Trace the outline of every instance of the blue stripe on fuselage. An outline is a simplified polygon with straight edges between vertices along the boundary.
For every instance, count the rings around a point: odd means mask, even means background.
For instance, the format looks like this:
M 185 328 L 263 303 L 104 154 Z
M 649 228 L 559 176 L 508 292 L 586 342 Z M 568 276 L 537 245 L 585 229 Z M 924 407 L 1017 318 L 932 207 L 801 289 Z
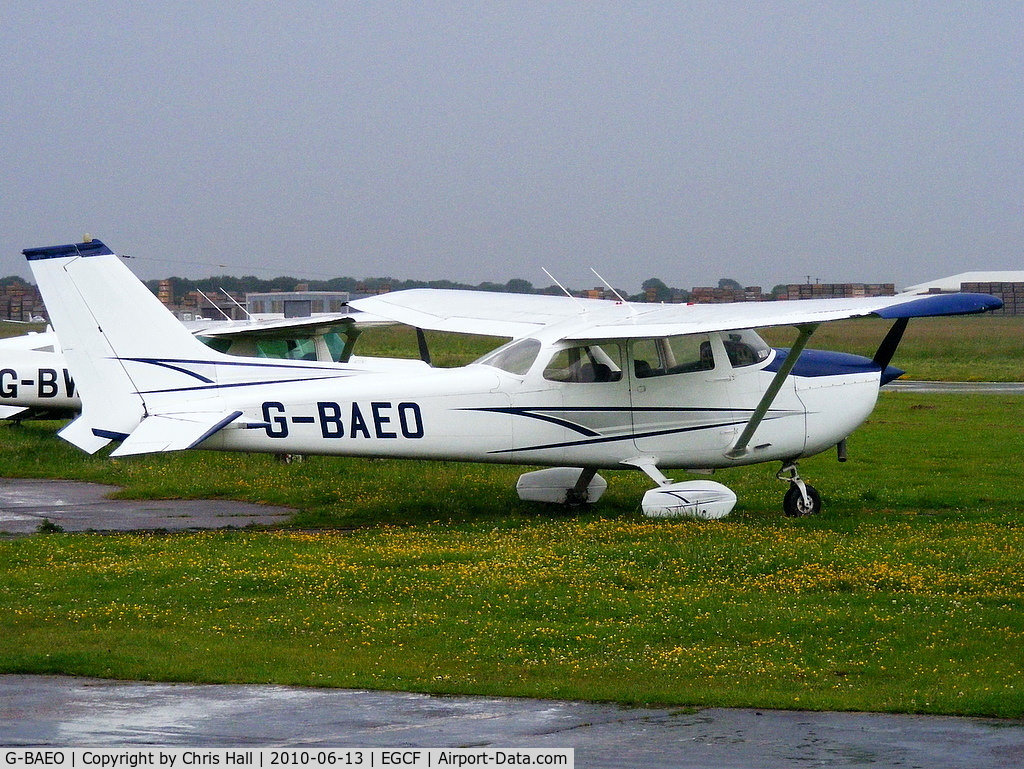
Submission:
M 854 354 L 831 351 L 807 349 L 800 356 L 792 372 L 793 376 L 808 377 L 837 376 L 879 372 L 879 365 L 871 359 Z M 777 347 L 775 359 L 764 369 L 768 371 L 777 372 L 788 355 L 790 349 Z M 904 371 L 889 365 L 882 374 L 880 384 L 883 385 L 903 375 Z

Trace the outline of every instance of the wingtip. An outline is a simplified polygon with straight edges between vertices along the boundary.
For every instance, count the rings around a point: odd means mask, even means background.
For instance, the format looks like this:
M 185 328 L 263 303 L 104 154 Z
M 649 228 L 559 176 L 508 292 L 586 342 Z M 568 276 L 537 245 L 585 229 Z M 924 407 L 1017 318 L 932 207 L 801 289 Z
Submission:
M 1003 301 L 997 297 L 986 294 L 972 293 L 952 293 L 924 295 L 914 300 L 901 302 L 878 310 L 874 313 L 879 317 L 889 319 L 976 314 L 1003 308 Z

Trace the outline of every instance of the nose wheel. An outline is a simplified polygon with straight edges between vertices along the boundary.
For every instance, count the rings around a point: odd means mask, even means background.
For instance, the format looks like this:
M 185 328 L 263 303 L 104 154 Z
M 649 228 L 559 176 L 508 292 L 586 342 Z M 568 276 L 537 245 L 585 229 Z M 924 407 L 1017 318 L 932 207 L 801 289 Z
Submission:
M 783 500 L 783 509 L 786 516 L 793 517 L 802 517 L 814 515 L 820 512 L 822 503 L 820 495 L 815 488 L 807 484 L 800 478 L 795 462 L 784 464 L 777 474 L 777 478 L 790 484 Z

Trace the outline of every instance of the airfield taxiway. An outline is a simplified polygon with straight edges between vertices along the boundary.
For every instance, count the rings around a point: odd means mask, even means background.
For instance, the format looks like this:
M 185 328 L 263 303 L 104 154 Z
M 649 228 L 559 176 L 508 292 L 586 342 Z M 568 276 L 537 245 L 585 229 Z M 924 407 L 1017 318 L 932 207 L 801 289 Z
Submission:
M 803 767 L 858 767 L 862 766 L 995 769 L 1024 766 L 1024 722 L 925 716 L 732 709 L 703 709 L 693 712 L 664 708 L 635 708 L 583 702 L 436 696 L 404 693 L 294 688 L 277 686 L 129 683 L 62 677 L 0 676 L 0 746 L 111 747 L 138 746 L 183 747 L 247 747 L 424 748 L 429 747 L 574 748 L 576 767 L 644 767 L 650 769 L 721 767 L 769 769 Z
M 119 488 L 100 484 L 58 480 L 18 479 L 0 479 L 0 533 L 19 534 L 34 533 L 46 520 L 68 532 L 104 531 L 210 529 L 281 523 L 294 512 L 289 508 L 265 506 L 227 500 L 116 500 L 108 497 Z
M 574 748 L 577 767 L 731 768 L 890 766 L 989 769 L 1024 766 L 1024 721 L 857 713 L 821 713 L 736 709 L 628 708 L 610 704 L 473 697 L 443 697 L 404 693 L 240 685 L 221 686 L 106 681 L 55 676 L 0 675 L 0 746 L 108 747 L 145 745 L 171 747 L 472 747 L 477 746 Z M 28 535 L 46 518 L 68 531 L 215 528 L 279 521 L 288 510 L 216 500 L 155 502 L 107 500 L 111 487 L 72 482 L 0 479 L 0 531 Z
M 944 394 L 987 394 L 991 395 L 1024 394 L 1024 383 L 1018 382 L 953 382 L 910 380 L 901 380 L 897 379 L 883 386 L 883 392 L 939 393 Z

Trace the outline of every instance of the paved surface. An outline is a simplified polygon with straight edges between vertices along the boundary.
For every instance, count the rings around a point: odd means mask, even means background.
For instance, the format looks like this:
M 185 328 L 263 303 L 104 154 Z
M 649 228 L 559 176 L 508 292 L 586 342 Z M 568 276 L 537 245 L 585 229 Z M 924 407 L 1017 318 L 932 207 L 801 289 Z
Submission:
M 127 683 L 60 677 L 0 676 L 0 746 L 108 747 L 148 745 L 170 747 L 417 747 L 574 748 L 577 767 L 641 767 L 645 769 L 707 767 L 906 767 L 991 769 L 1024 766 L 1024 722 L 958 718 L 711 709 L 690 713 L 667 709 L 635 709 L 590 703 L 465 697 L 453 698 L 411 694 L 257 686 L 215 686 Z
M 883 386 L 882 391 L 892 391 L 956 394 L 969 393 L 994 394 L 1024 394 L 1024 383 L 1018 382 L 941 382 L 906 380 L 895 380 Z
M 287 508 L 258 505 L 225 500 L 112 500 L 107 498 L 118 487 L 70 481 L 23 479 L 0 479 L 0 532 L 15 534 L 32 534 L 45 519 L 69 531 L 114 531 L 172 529 L 208 529 L 279 523 L 285 520 L 293 511 Z

